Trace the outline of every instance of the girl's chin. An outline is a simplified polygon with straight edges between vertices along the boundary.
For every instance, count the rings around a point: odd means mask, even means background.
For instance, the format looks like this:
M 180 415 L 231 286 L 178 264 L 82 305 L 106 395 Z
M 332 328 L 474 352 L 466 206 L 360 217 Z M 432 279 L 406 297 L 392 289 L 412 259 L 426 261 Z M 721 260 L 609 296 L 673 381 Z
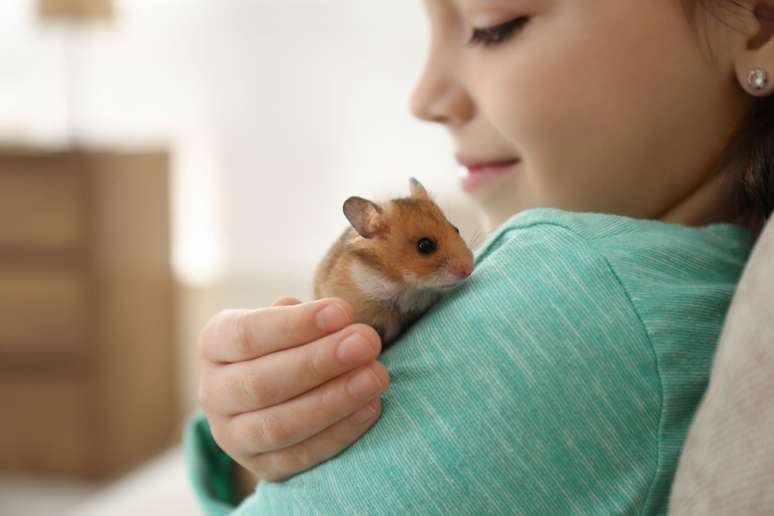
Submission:
M 499 212 L 504 208 L 512 207 L 517 204 L 518 200 L 521 196 L 517 195 L 516 178 L 515 174 L 500 174 L 495 177 L 481 179 L 485 181 L 485 184 L 481 184 L 474 188 L 463 188 L 464 194 L 479 205 L 482 210 L 487 211 L 493 209 Z
M 524 210 L 525 208 L 522 203 L 518 202 L 518 197 L 513 190 L 499 191 L 499 195 L 479 196 L 471 196 L 471 198 L 481 212 L 481 222 L 486 233 L 496 230 L 499 226 L 513 216 Z

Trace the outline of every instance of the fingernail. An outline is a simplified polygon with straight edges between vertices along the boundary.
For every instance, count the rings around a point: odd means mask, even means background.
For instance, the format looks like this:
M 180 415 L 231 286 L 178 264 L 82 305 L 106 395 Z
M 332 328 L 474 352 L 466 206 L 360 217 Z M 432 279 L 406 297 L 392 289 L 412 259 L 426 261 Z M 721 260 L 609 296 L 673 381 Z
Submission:
M 348 388 L 352 396 L 356 398 L 371 397 L 378 393 L 380 383 L 374 372 L 370 368 L 366 368 L 349 380 Z
M 348 317 L 346 311 L 337 304 L 331 304 L 320 311 L 317 315 L 316 320 L 319 328 L 324 331 L 329 332 L 335 331 L 343 327 L 347 323 Z
M 360 334 L 355 333 L 349 336 L 340 343 L 337 352 L 338 358 L 343 362 L 347 364 L 352 364 L 364 362 L 370 358 L 372 353 L 372 348 Z
M 370 420 L 377 414 L 376 405 L 376 400 L 373 400 L 367 405 L 356 412 L 350 416 L 350 421 L 355 424 L 362 424 Z

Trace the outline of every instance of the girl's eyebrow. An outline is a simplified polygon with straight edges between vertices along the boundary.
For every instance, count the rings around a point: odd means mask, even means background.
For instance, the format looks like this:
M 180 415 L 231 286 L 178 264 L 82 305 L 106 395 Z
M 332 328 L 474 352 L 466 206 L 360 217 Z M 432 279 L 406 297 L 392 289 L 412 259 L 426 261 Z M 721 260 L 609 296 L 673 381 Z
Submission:
M 447 13 L 450 11 L 455 14 L 459 14 L 461 11 L 460 0 L 423 0 L 426 7 L 428 13 L 440 13 L 441 10 L 446 9 Z
M 488 11 L 503 5 L 509 5 L 508 1 L 504 0 L 499 1 L 487 0 L 423 0 L 426 10 L 428 15 L 435 15 L 439 17 L 446 16 L 444 17 L 452 16 L 458 18 L 464 18 L 466 12 L 465 3 L 476 5 L 481 4 L 478 8 Z

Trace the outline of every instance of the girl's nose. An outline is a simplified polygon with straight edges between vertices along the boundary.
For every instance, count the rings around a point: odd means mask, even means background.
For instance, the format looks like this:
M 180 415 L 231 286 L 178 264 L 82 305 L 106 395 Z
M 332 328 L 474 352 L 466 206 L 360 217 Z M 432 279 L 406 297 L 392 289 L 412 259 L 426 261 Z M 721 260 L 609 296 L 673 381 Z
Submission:
M 441 123 L 447 125 L 461 125 L 473 115 L 473 103 L 463 85 L 444 68 L 431 59 L 427 63 L 420 79 L 415 85 L 411 96 L 410 107 L 412 112 L 417 118 L 427 121 Z

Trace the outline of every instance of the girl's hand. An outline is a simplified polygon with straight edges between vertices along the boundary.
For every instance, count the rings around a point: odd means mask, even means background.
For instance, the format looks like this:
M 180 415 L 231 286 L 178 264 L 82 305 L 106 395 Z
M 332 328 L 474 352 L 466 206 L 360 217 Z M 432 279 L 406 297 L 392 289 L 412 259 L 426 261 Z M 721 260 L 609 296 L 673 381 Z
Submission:
M 350 304 L 340 298 L 329 298 L 307 303 L 291 298 L 282 298 L 269 307 L 256 310 L 225 310 L 211 318 L 200 334 L 198 344 L 200 367 L 198 399 L 208 419 L 213 437 L 225 452 L 260 480 L 280 481 L 333 457 L 357 440 L 377 419 L 381 409 L 379 397 L 389 385 L 389 375 L 385 367 L 375 360 L 381 350 L 381 342 L 376 331 L 365 324 L 352 324 L 353 310 Z

